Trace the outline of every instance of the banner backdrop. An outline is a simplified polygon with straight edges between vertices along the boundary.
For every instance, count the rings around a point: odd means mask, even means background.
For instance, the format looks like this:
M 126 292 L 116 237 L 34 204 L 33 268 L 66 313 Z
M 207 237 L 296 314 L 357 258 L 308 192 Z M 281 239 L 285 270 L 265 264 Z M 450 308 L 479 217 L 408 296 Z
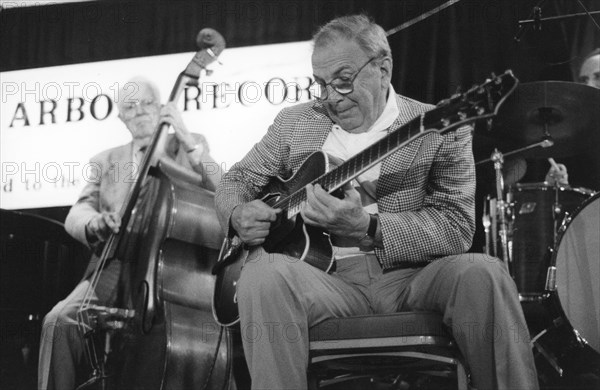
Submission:
M 166 101 L 178 75 L 192 59 L 194 53 L 177 54 L 6 72 L 1 73 L 2 100 L 1 104 L 0 153 L 2 182 L 0 208 L 15 209 L 66 206 L 73 204 L 81 190 L 94 171 L 88 162 L 91 157 L 104 149 L 129 142 L 131 135 L 119 118 L 116 102 L 120 88 L 128 89 L 127 81 L 136 76 L 142 76 L 156 83 L 162 95 L 161 100 Z M 202 74 L 198 87 L 187 87 L 178 102 L 188 130 L 206 135 L 213 156 L 223 169 L 227 170 L 247 152 L 264 134 L 281 108 L 312 99 L 308 88 L 312 80 L 310 60 L 311 49 L 310 42 L 290 43 L 225 49 L 218 62 L 210 65 L 208 74 Z

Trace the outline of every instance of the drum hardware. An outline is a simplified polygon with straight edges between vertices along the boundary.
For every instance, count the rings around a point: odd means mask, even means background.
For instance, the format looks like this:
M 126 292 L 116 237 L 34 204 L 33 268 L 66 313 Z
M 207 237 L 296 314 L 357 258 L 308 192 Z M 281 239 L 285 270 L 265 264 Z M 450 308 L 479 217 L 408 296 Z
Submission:
M 509 152 L 503 153 L 503 158 L 519 154 L 532 149 L 540 147 L 542 148 L 546 148 L 550 147 L 554 145 L 554 141 L 551 136 L 547 136 L 538 141 L 521 148 L 515 149 Z M 492 157 L 478 161 L 475 165 L 480 165 L 488 162 L 492 162 L 494 153 L 492 153 Z
M 491 235 L 490 229 L 493 226 L 492 222 L 491 217 L 488 210 L 488 203 L 491 209 L 495 209 L 495 205 L 491 205 L 491 197 L 488 195 L 484 201 L 483 208 L 482 223 L 484 228 L 485 242 L 485 253 L 489 255 L 495 256 L 495 250 L 496 244 L 494 239 L 494 245 L 492 245 L 492 240 L 495 235 Z
M 572 358 L 579 353 L 585 350 L 589 351 L 590 347 L 586 341 L 577 330 L 573 328 L 562 312 L 560 303 L 556 294 L 552 292 L 542 304 L 553 318 L 549 321 L 549 325 L 537 333 L 531 340 L 532 348 L 539 353 L 558 375 L 562 377 L 569 371 L 574 370 Z
M 504 192 L 504 184 L 502 170 L 503 162 L 504 162 L 502 153 L 497 149 L 495 149 L 490 158 L 494 163 L 494 167 L 496 174 L 496 193 L 497 197 L 496 206 L 496 215 L 498 215 L 500 243 L 502 259 L 506 267 L 510 270 L 511 266 L 510 267 L 511 259 L 509 253 L 508 220 L 507 222 L 507 204 L 504 200 L 503 196 Z
M 547 272 L 546 278 L 545 289 L 547 291 L 556 291 L 556 266 L 549 266 Z
M 561 367 L 558 362 L 558 358 L 552 353 L 544 347 L 542 343 L 538 342 L 538 339 L 545 335 L 548 331 L 548 329 L 545 329 L 539 333 L 534 337 L 533 337 L 531 341 L 532 347 L 536 349 L 546 360 L 551 366 L 557 372 L 560 377 L 563 377 L 564 371 Z

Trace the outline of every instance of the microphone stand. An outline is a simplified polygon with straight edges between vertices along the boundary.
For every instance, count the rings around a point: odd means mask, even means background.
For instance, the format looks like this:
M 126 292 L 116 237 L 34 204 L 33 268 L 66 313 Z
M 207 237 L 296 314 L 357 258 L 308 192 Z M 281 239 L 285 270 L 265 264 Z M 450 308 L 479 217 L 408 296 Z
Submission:
M 564 20 L 572 18 L 583 17 L 593 15 L 600 14 L 600 11 L 592 11 L 588 13 L 578 13 L 559 16 L 555 16 L 551 17 L 536 19 L 537 18 L 532 19 L 520 20 L 518 23 L 520 27 L 522 27 L 531 24 L 536 24 L 536 23 L 540 24 L 543 22 L 551 22 Z M 515 36 L 515 40 L 517 40 Z
M 527 17 L 532 18 L 530 22 L 534 24 L 534 30 L 541 31 L 541 26 L 542 18 L 541 20 L 542 11 L 541 7 L 546 0 L 540 0 L 533 8 L 529 16 Z M 513 38 L 515 42 L 519 43 L 521 39 L 525 32 L 526 24 L 522 24 L 519 20 L 519 29 Z
M 518 21 L 519 29 L 514 37 L 514 41 L 519 43 L 525 31 L 525 27 L 530 24 L 533 24 L 535 30 L 541 31 L 542 23 L 545 22 L 554 22 L 574 18 L 585 17 L 589 17 L 596 27 L 600 30 L 600 26 L 591 15 L 600 14 L 600 11 L 589 11 L 580 0 L 578 2 L 584 10 L 584 13 L 578 13 L 542 18 L 542 11 L 541 7 L 546 0 L 540 0 L 533 9 L 529 17 L 531 19 L 522 20 Z

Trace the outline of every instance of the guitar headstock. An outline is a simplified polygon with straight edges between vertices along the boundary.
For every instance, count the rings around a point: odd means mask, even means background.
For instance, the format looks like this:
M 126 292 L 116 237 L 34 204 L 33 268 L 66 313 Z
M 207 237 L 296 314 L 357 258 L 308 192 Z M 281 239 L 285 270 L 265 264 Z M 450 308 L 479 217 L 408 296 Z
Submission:
M 467 123 L 482 119 L 490 119 L 496 115 L 500 107 L 506 99 L 516 88 L 519 82 L 510 69 L 502 74 L 498 76 L 494 75 L 483 83 L 475 86 L 463 93 L 454 95 L 448 99 L 444 99 L 439 103 L 434 111 L 440 116 L 438 123 L 428 123 L 429 127 L 448 129 L 457 127 Z
M 225 48 L 225 41 L 222 35 L 215 30 L 210 28 L 204 28 L 197 34 L 196 42 L 200 50 L 196 53 L 191 61 L 183 72 L 189 79 L 187 84 L 189 85 L 193 84 L 197 85 L 197 81 L 203 68 L 210 75 L 210 71 L 205 68 L 213 62 L 218 60 L 218 57 Z

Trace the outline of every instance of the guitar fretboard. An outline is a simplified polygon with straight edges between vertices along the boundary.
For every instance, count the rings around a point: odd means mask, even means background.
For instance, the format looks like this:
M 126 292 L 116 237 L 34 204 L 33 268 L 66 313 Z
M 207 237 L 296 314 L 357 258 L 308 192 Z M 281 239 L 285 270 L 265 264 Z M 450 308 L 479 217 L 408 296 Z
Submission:
M 419 116 L 373 144 L 361 152 L 345 161 L 344 163 L 319 177 L 312 182 L 313 185 L 318 184 L 329 193 L 334 191 L 361 174 L 378 163 L 390 154 L 398 149 L 404 144 L 423 131 L 427 116 L 431 116 L 432 111 Z M 304 188 L 295 192 L 286 198 L 279 201 L 275 206 L 287 210 L 287 217 L 290 218 L 299 213 L 303 203 L 306 199 L 306 193 Z
M 441 134 L 454 129 L 461 125 L 478 119 L 491 118 L 496 114 L 500 105 L 515 89 L 518 82 L 510 70 L 500 76 L 496 76 L 462 94 L 457 94 L 441 102 L 436 108 L 420 115 L 373 144 L 358 154 L 352 157 L 339 166 L 315 179 L 310 184 L 320 184 L 327 192 L 331 193 L 373 166 L 403 146 L 420 136 L 434 131 Z M 306 192 L 304 188 L 296 191 L 285 198 L 279 200 L 272 206 L 285 210 L 288 219 L 299 213 L 303 203 L 306 199 Z

